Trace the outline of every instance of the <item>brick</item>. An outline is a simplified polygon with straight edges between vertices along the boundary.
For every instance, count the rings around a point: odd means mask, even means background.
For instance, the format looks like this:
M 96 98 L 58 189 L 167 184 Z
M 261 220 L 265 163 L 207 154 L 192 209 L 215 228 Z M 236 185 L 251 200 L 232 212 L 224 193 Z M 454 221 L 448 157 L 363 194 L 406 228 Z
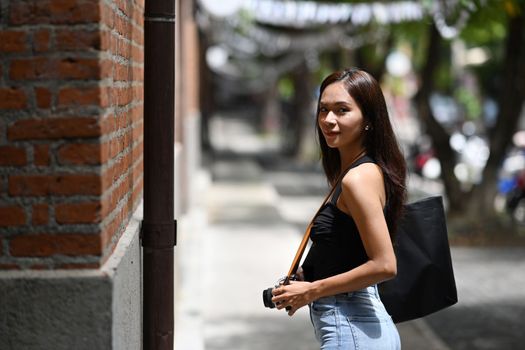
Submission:
M 49 51 L 50 47 L 50 30 L 46 29 L 40 29 L 35 32 L 33 36 L 33 47 L 36 52 L 42 52 Z
M 138 45 L 143 46 L 144 42 L 144 33 L 142 29 L 142 26 L 138 28 L 139 27 L 134 26 L 132 29 L 132 41 Z
M 56 32 L 55 43 L 57 50 L 62 51 L 73 51 L 80 50 L 84 51 L 89 49 L 100 50 L 101 46 L 101 33 L 98 31 L 78 30 L 64 29 Z
M 68 58 L 62 60 L 58 62 L 58 70 L 59 78 L 64 79 L 95 79 L 100 78 L 100 68 L 98 59 L 88 59 Z
M 102 218 L 102 206 L 100 202 L 85 202 L 81 203 L 63 203 L 55 205 L 55 215 L 56 221 L 60 224 L 88 224 L 97 223 L 101 222 Z
M 121 36 L 126 36 L 130 34 L 131 32 L 131 24 L 126 18 L 119 16 L 115 16 L 115 28 L 119 34 L 123 35 Z
M 144 70 L 143 67 L 137 66 L 133 66 L 132 77 L 134 82 L 135 81 L 143 81 L 144 74 Z
M 108 144 L 108 154 L 109 158 L 115 158 L 122 150 L 121 142 L 120 142 L 122 138 L 120 137 L 116 137 L 112 139 L 111 139 L 109 143 Z
M 20 0 L 11 2 L 9 22 L 13 25 L 34 24 L 62 24 L 89 23 L 98 22 L 100 11 L 97 0 Z
M 132 130 L 133 134 L 132 135 L 132 139 L 135 140 L 139 140 L 143 135 L 144 130 L 143 129 L 143 123 L 139 123 L 139 124 L 135 126 Z
M 113 76 L 113 69 L 114 63 L 110 60 L 101 60 L 99 61 L 100 69 L 100 79 L 104 79 L 109 78 Z
M 69 164 L 82 165 L 97 165 L 102 163 L 101 154 L 101 145 L 97 143 L 95 144 L 66 144 L 60 147 L 57 152 L 58 162 L 65 165 Z
M 27 104 L 27 97 L 25 93 L 22 89 L 18 88 L 0 88 L 0 110 L 5 109 L 22 109 L 26 108 Z
M 109 195 L 104 204 L 104 210 L 107 210 L 109 212 L 117 207 L 119 202 L 124 199 L 126 195 L 131 194 L 130 190 L 132 187 L 130 176 L 124 174 L 124 179 L 120 183 Z
M 10 253 L 12 256 L 45 257 L 59 254 L 68 256 L 89 255 L 101 255 L 100 236 L 93 234 L 59 234 L 55 235 L 47 234 L 32 235 L 16 236 L 11 239 L 10 244 Z
M 71 87 L 64 88 L 59 91 L 58 100 L 58 106 L 67 106 L 90 105 L 102 105 L 102 100 L 101 96 L 102 92 L 101 88 L 99 86 L 91 87 L 84 87 L 83 88 Z
M 21 269 L 20 266 L 17 265 L 12 263 L 13 264 L 6 263 L 8 264 L 0 264 L 0 270 L 19 270 Z
M 95 174 L 85 174 L 79 175 L 66 174 L 62 175 L 13 175 L 9 176 L 8 185 L 8 191 L 11 196 L 37 196 L 60 195 L 99 195 L 102 193 L 101 188 L 101 181 L 99 176 Z
M 48 265 L 40 264 L 32 264 L 34 265 L 30 265 L 30 269 L 33 270 L 45 270 L 49 269 L 49 266 Z
M 133 100 L 143 100 L 144 98 L 143 86 L 142 85 L 138 85 L 133 87 Z
M 143 9 L 136 6 L 134 8 L 133 6 L 133 11 L 132 16 L 133 22 L 137 25 L 142 28 L 145 26 L 143 25 L 144 19 L 144 13 Z
M 116 119 L 114 114 L 107 114 L 103 116 L 102 116 L 100 120 L 100 122 L 101 134 L 106 135 L 110 134 L 117 130 L 117 126 Z
M 142 63 L 144 60 L 144 55 L 143 48 L 135 46 L 132 46 L 131 58 L 133 62 L 138 63 Z
M 34 204 L 32 208 L 32 224 L 35 225 L 44 225 L 48 224 L 49 220 L 49 208 L 48 204 L 42 203 L 40 204 Z
M 29 176 L 11 175 L 8 179 L 8 193 L 13 196 L 17 196 L 30 195 L 36 196 L 40 195 L 43 196 L 51 194 L 51 184 L 54 180 L 54 176 L 48 175 L 37 175 Z
M 27 47 L 27 34 L 22 31 L 18 31 L 6 30 L 4 31 L 0 31 L 0 52 L 8 53 L 21 52 L 26 51 Z
M 117 6 L 122 12 L 126 17 L 129 17 L 131 13 L 131 2 L 123 0 L 116 0 L 115 2 Z
M 17 206 L 4 206 L 0 208 L 0 226 L 16 226 L 25 225 L 26 221 L 26 217 L 24 208 Z
M 18 120 L 8 128 L 7 133 L 9 141 L 19 140 L 42 139 L 56 139 L 100 136 L 100 129 L 97 118 L 91 117 L 65 118 L 31 119 Z
M 140 106 L 135 106 L 131 111 L 131 116 L 132 120 L 134 123 L 140 120 L 143 120 L 143 105 L 138 105 Z
M 121 56 L 126 58 L 126 56 L 129 50 L 127 50 L 128 46 L 128 43 L 122 38 L 117 35 L 119 34 L 113 34 L 112 38 L 110 39 L 112 40 L 111 45 L 111 50 L 113 54 Z
M 45 57 L 31 57 L 33 58 L 16 59 L 11 62 L 10 77 L 13 80 L 57 79 L 96 79 L 100 77 L 100 68 L 98 63 L 98 59 L 94 59 L 74 58 L 70 57 L 61 59 L 52 59 Z
M 0 146 L 0 166 L 21 166 L 27 164 L 27 158 L 25 149 L 23 148 L 11 146 Z
M 121 221 L 120 220 L 121 214 L 120 216 L 120 212 L 104 229 L 101 236 L 101 243 L 104 248 L 106 248 L 111 245 L 112 238 L 116 235 L 118 234 L 119 225 Z
M 116 15 L 112 8 L 109 7 L 106 3 L 102 2 L 101 7 L 101 15 L 100 22 L 101 24 L 105 24 L 108 28 L 113 29 L 114 27 L 114 20 L 116 16 Z
M 111 51 L 112 45 L 111 47 L 112 41 L 112 34 L 107 30 L 102 30 L 100 33 L 100 48 L 98 48 L 102 51 Z
M 47 166 L 50 164 L 50 160 L 49 145 L 47 144 L 40 144 L 38 145 L 34 145 L 33 153 L 34 159 L 34 165 L 39 166 Z
M 114 74 L 114 80 L 119 81 L 132 81 L 131 76 L 132 70 L 129 66 L 121 64 L 117 64 L 115 65 Z
M 114 89 L 116 92 L 116 104 L 119 106 L 124 106 L 128 104 L 133 100 L 133 96 L 132 87 L 125 87 L 123 88 L 118 88 Z
M 140 141 L 135 144 L 133 149 L 132 152 L 132 158 L 135 162 L 139 159 L 143 158 L 143 141 Z
M 138 205 L 143 193 L 143 183 L 142 178 L 137 184 L 133 190 L 131 199 L 133 204 L 133 211 L 135 210 L 137 205 Z
M 52 99 L 52 93 L 48 88 L 42 87 L 35 87 L 34 92 L 35 90 L 36 101 L 38 109 L 39 108 L 43 108 L 47 109 L 51 107 Z
M 32 58 L 16 59 L 12 60 L 10 68 L 10 79 L 15 80 L 51 79 L 56 78 L 57 74 L 56 61 L 45 57 L 30 57 Z
M 116 182 L 119 178 L 131 168 L 132 161 L 131 156 L 132 152 L 127 152 L 124 156 L 117 160 L 111 167 L 106 169 L 102 176 L 103 188 L 105 189 L 110 187 L 112 183 Z

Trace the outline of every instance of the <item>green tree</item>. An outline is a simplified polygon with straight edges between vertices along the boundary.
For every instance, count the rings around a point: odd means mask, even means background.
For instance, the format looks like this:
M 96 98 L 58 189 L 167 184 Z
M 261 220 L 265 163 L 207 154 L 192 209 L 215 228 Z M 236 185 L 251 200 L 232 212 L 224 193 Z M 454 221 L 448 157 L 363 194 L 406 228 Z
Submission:
M 481 218 L 494 218 L 494 198 L 497 192 L 498 171 L 502 160 L 510 146 L 512 134 L 516 131 L 518 119 L 525 99 L 525 33 L 524 1 L 509 1 L 492 2 L 472 15 L 472 19 L 464 30 L 463 39 L 468 42 L 492 41 L 493 48 L 499 50 L 489 65 L 496 63 L 495 69 L 497 89 L 487 83 L 487 93 L 498 92 L 497 100 L 499 109 L 495 125 L 488 132 L 490 155 L 483 171 L 482 181 L 466 193 L 462 190 L 459 182 L 454 174 L 455 154 L 449 143 L 450 136 L 448 131 L 438 122 L 432 112 L 429 102 L 430 94 L 438 88 L 438 78 L 436 74 L 441 64 L 449 64 L 450 57 L 447 53 L 450 42 L 442 38 L 434 24 L 428 26 L 425 38 L 426 53 L 424 62 L 419 71 L 421 86 L 415 97 L 415 103 L 418 115 L 426 131 L 431 138 L 442 169 L 442 179 L 450 205 L 450 214 L 454 217 L 462 217 L 468 221 Z M 499 27 L 504 28 L 504 40 L 497 39 L 498 31 L 487 34 L 487 29 Z

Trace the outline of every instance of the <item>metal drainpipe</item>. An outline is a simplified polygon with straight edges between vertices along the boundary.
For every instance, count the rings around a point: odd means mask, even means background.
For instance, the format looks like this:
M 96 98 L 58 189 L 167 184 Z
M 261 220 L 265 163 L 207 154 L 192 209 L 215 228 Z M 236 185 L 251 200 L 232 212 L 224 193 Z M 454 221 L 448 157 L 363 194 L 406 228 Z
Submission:
M 174 317 L 174 246 L 176 242 L 176 224 L 174 217 L 174 116 L 175 56 L 175 0 L 146 0 L 144 18 L 144 217 L 141 228 L 141 234 L 143 250 L 143 349 L 173 349 Z

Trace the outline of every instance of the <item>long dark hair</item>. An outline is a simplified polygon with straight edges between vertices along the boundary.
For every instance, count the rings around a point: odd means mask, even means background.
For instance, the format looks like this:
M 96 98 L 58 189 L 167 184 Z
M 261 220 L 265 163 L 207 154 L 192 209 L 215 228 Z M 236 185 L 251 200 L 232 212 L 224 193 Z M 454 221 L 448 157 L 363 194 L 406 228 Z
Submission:
M 390 122 L 385 100 L 378 82 L 368 73 L 357 68 L 352 68 L 336 72 L 325 78 L 320 87 L 316 123 L 321 152 L 322 164 L 329 183 L 334 185 L 342 172 L 339 150 L 328 146 L 320 128 L 318 121 L 320 100 L 325 88 L 334 82 L 342 82 L 348 92 L 359 106 L 366 124 L 371 127 L 365 131 L 364 145 L 366 154 L 374 160 L 379 165 L 383 172 L 387 200 L 385 216 L 391 237 L 395 234 L 398 220 L 402 213 L 403 205 L 406 199 L 406 162 L 398 144 Z

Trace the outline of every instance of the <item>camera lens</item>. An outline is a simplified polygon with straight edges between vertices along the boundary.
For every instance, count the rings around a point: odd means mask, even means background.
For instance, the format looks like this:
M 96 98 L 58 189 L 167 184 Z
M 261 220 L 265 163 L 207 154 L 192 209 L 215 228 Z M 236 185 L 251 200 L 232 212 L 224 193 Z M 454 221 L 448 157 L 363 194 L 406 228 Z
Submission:
M 273 294 L 272 293 L 273 288 L 269 288 L 263 291 L 263 302 L 265 307 L 271 308 L 275 308 L 275 304 L 272 301 Z

